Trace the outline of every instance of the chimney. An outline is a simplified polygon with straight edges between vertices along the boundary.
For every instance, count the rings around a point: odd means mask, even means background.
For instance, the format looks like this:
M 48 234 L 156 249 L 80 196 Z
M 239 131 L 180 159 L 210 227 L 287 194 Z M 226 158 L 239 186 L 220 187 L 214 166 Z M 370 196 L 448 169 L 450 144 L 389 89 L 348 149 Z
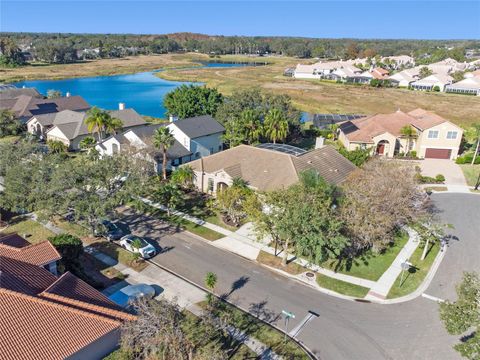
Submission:
M 316 138 L 315 149 L 323 148 L 326 145 L 324 144 L 325 138 L 321 136 Z
M 174 115 L 169 115 L 169 121 L 172 122 L 177 121 L 178 119 L 178 117 Z
M 119 110 L 125 110 L 125 103 L 120 102 L 119 105 Z
M 71 93 L 70 92 L 66 92 L 66 96 L 67 98 L 71 96 Z

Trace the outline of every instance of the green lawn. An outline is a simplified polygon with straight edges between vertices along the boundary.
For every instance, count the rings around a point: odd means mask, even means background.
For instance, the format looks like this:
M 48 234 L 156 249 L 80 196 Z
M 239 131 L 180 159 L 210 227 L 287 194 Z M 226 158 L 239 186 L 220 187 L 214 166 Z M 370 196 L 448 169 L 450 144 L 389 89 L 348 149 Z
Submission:
M 332 278 L 328 276 L 321 274 L 317 274 L 317 283 L 322 287 L 336 292 L 342 294 L 354 297 L 360 298 L 364 298 L 367 294 L 370 289 L 368 288 L 346 282 Z
M 387 297 L 389 299 L 396 298 L 407 295 L 415 291 L 425 278 L 429 271 L 432 264 L 440 250 L 440 246 L 437 242 L 429 246 L 429 250 L 426 257 L 422 262 L 420 259 L 424 248 L 419 245 L 409 260 L 416 269 L 405 273 L 402 284 L 400 284 L 401 278 L 401 274 L 398 276 Z
M 78 224 L 64 220 L 59 218 L 56 218 L 52 220 L 53 224 L 62 229 L 66 232 L 72 235 L 74 235 L 78 237 L 84 239 L 82 238 L 90 237 L 90 231 L 84 227 Z
M 22 137 L 18 135 L 9 135 L 11 136 L 0 137 L 0 144 L 3 143 L 12 143 L 20 139 Z
M 54 235 L 53 233 L 44 227 L 39 223 L 35 221 L 19 216 L 17 216 L 10 221 L 10 225 L 5 229 L 4 229 L 2 233 L 17 233 L 21 236 L 26 238 L 30 243 L 37 243 L 46 240 L 50 237 Z
M 200 225 L 194 223 L 175 215 L 168 216 L 166 212 L 150 207 L 150 215 L 160 219 L 173 225 L 197 235 L 207 240 L 212 241 L 225 237 L 224 235 Z
M 212 224 L 222 227 L 233 232 L 234 232 L 239 229 L 237 227 L 231 226 L 227 224 L 222 220 L 220 212 L 215 212 L 215 213 L 208 215 L 210 216 L 202 217 L 201 219 Z
M 93 242 L 90 246 L 118 261 L 118 262 L 127 266 L 139 272 L 146 268 L 148 264 L 141 259 L 136 260 L 136 258 L 134 254 L 118 246 L 113 243 L 106 241 L 96 241 L 98 242 Z
M 281 356 L 282 358 L 299 360 L 304 359 L 309 359 L 308 355 L 294 342 L 289 339 L 285 343 L 284 338 L 284 334 L 272 327 L 265 324 L 250 314 L 240 310 L 227 303 L 221 302 L 213 312 L 216 317 L 225 319 L 226 322 L 263 343 L 273 350 L 276 354 Z M 269 318 L 274 316 L 260 304 L 254 311 L 262 318 Z M 203 302 L 198 305 L 205 308 L 207 303 Z
M 477 180 L 480 173 L 480 165 L 462 164 L 460 166 L 463 172 L 468 185 L 471 186 L 475 186 Z
M 394 245 L 387 248 L 385 252 L 380 254 L 374 254 L 371 250 L 361 256 L 350 261 L 330 260 L 324 262 L 321 266 L 336 272 L 370 280 L 377 281 L 381 276 L 389 267 L 408 240 L 408 233 L 401 231 L 396 237 Z
M 256 260 L 260 263 L 273 267 L 291 274 L 294 275 L 298 275 L 308 270 L 295 262 L 290 262 L 285 266 L 281 265 L 282 260 L 281 256 L 275 256 L 271 254 L 264 251 L 260 251 L 258 256 Z

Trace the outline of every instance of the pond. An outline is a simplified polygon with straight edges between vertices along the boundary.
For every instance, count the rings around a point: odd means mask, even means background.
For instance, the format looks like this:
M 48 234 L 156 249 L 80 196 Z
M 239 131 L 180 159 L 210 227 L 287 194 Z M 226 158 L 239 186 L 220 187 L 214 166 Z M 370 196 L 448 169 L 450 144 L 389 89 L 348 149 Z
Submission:
M 143 72 L 132 74 L 108 76 L 88 77 L 57 80 L 42 80 L 24 81 L 13 84 L 18 87 L 34 87 L 45 96 L 48 90 L 53 89 L 61 91 L 65 95 L 68 91 L 72 95 L 81 95 L 90 105 L 94 105 L 105 109 L 117 109 L 119 103 L 125 103 L 127 108 L 134 108 L 139 114 L 162 118 L 165 117 L 166 110 L 163 106 L 163 99 L 166 94 L 182 84 L 192 84 L 187 82 L 168 81 L 155 76 L 155 71 L 150 72 Z M 202 67 L 216 67 L 220 68 L 248 66 L 252 64 L 238 63 L 228 63 L 210 62 L 202 64 Z

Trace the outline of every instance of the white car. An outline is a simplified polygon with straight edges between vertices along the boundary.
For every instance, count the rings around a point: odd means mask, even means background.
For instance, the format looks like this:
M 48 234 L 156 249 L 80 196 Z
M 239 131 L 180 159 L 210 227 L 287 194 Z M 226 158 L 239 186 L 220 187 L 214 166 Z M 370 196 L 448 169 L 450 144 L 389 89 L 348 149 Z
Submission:
M 155 247 L 144 239 L 138 236 L 129 234 L 121 238 L 119 244 L 125 249 L 134 253 L 139 253 L 142 258 L 148 259 L 156 255 L 156 251 Z

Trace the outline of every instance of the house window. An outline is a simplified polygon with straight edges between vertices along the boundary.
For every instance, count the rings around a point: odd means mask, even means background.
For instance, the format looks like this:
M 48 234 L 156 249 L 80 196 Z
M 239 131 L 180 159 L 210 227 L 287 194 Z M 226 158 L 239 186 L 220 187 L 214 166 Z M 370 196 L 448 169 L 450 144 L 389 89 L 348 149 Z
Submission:
M 174 159 L 173 162 L 174 167 L 175 166 L 179 164 L 179 159 Z
M 201 156 L 200 152 L 196 152 L 195 154 L 195 158 L 199 158 Z
M 213 192 L 214 187 L 214 183 L 213 179 L 209 178 L 208 180 L 208 184 L 207 189 L 209 192 Z
M 428 133 L 428 138 L 431 139 L 437 139 L 439 135 L 439 131 L 437 130 L 430 130 Z
M 213 154 L 214 153 L 214 149 L 212 146 L 210 149 L 210 154 Z
M 448 131 L 447 134 L 447 139 L 456 139 L 457 137 L 457 132 L 455 131 Z
M 222 151 L 222 145 L 219 145 L 218 147 L 218 151 Z

